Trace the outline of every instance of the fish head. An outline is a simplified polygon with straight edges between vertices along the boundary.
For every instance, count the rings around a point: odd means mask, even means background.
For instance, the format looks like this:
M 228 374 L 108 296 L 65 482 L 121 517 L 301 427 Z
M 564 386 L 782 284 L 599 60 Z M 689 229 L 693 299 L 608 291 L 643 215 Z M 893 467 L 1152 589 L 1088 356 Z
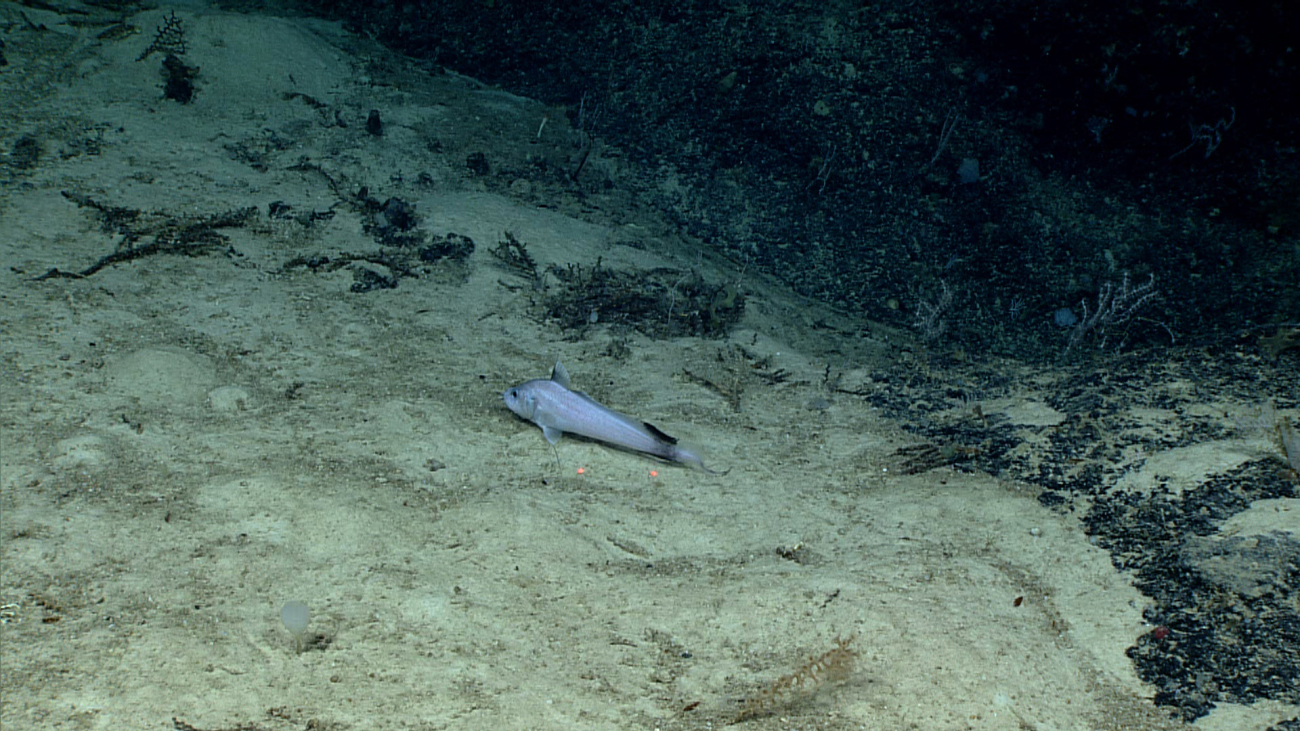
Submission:
M 538 400 L 538 395 L 534 380 L 530 381 L 506 390 L 503 394 L 503 400 L 508 409 L 522 418 L 533 422 L 537 410 Z

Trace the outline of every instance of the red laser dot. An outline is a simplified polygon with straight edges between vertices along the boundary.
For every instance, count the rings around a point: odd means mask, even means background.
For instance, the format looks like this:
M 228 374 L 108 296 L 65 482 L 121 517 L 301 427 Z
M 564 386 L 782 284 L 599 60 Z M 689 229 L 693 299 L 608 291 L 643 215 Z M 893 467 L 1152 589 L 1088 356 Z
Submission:
M 580 475 L 585 474 L 586 469 L 581 467 L 577 469 L 577 473 Z
M 1163 641 L 1169 636 L 1170 632 L 1169 627 L 1161 625 L 1153 629 L 1151 633 L 1152 638 L 1158 641 Z
M 653 477 L 657 477 L 659 473 L 655 470 L 651 470 L 650 472 L 650 476 Z

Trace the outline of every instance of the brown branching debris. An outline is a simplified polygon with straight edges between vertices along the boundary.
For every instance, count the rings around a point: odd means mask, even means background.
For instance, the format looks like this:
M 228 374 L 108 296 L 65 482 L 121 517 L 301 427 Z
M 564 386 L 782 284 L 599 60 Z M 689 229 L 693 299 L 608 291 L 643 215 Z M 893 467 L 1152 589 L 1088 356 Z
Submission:
M 856 638 L 855 634 L 845 638 L 836 638 L 834 647 L 818 656 L 811 658 L 795 671 L 779 678 L 745 701 L 744 705 L 730 723 L 736 723 L 768 715 L 776 710 L 810 698 L 821 689 L 845 681 L 853 671 L 858 657 L 857 651 L 850 647 Z
M 554 278 L 554 287 L 542 287 L 538 278 L 533 288 L 549 292 L 539 303 L 542 318 L 559 326 L 570 340 L 581 340 L 598 324 L 618 332 L 634 330 L 654 339 L 688 336 L 723 338 L 743 317 L 745 297 L 735 283 L 711 283 L 693 272 L 686 273 L 670 268 L 657 268 L 648 270 L 616 268 L 606 265 L 599 256 L 593 266 L 576 263 L 550 265 L 543 274 Z M 494 253 L 497 259 L 525 278 L 533 265 L 522 258 L 522 244 L 516 250 L 516 242 L 508 238 Z M 518 258 L 523 264 L 510 264 Z
M 689 369 L 684 370 L 685 378 L 712 391 L 727 401 L 732 410 L 737 412 L 741 411 L 741 399 L 748 386 L 756 384 L 774 386 L 790 381 L 790 373 L 783 369 L 773 368 L 770 356 L 760 358 L 742 346 L 734 344 L 717 351 L 717 366 L 709 370 L 696 372 Z
M 934 469 L 962 462 L 978 456 L 981 451 L 979 447 L 951 444 L 938 445 L 930 443 L 899 447 L 892 455 L 903 459 L 896 467 L 897 474 L 911 475 L 918 474 Z
M 157 28 L 155 37 L 151 44 L 137 57 L 136 61 L 143 61 L 155 52 L 167 55 L 181 56 L 185 54 L 187 47 L 183 25 L 183 21 L 172 11 L 169 16 L 163 16 L 163 24 Z
M 54 267 L 33 281 L 61 278 L 81 278 L 88 277 L 109 266 L 158 254 L 174 254 L 198 256 L 229 249 L 228 239 L 220 230 L 245 227 L 258 216 L 255 206 L 206 215 L 172 214 L 165 211 L 145 211 L 105 204 L 86 195 L 64 190 L 61 195 L 78 206 L 96 211 L 102 232 L 119 237 L 116 250 L 78 272 L 66 272 Z
M 535 283 L 541 280 L 541 273 L 534 258 L 528 253 L 526 244 L 519 241 L 511 232 L 505 231 L 504 239 L 500 241 L 495 249 L 490 250 L 491 255 L 507 269 L 529 281 Z

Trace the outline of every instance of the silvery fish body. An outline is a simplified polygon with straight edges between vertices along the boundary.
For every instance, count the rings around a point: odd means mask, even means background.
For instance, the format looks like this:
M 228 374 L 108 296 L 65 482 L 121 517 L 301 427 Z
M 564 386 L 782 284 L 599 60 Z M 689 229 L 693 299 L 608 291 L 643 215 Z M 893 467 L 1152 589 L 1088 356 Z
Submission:
M 561 363 L 557 362 L 551 378 L 531 380 L 505 391 L 503 397 L 505 404 L 513 413 L 539 426 L 548 442 L 554 445 L 566 432 L 650 455 L 669 461 L 693 466 L 709 472 L 698 455 L 677 444 L 677 440 L 652 425 L 606 407 L 583 393 L 569 389 L 569 375 Z

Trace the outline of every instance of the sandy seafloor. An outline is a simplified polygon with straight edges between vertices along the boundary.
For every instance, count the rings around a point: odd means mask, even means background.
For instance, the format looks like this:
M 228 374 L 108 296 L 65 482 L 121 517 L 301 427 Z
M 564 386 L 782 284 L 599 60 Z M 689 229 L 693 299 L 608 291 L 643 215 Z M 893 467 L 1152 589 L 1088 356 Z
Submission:
M 1149 601 L 1084 532 L 1077 515 L 1042 506 L 1035 486 L 945 467 L 903 476 L 891 454 L 916 441 L 864 399 L 827 391 L 827 368 L 866 390 L 876 370 L 925 367 L 911 338 L 802 300 L 739 265 L 701 253 L 659 220 L 601 189 L 556 198 L 523 179 L 507 189 L 488 185 L 465 168 L 466 151 L 573 159 L 573 140 L 559 112 L 454 75 L 426 71 L 323 22 L 238 15 L 192 5 L 158 8 L 127 19 L 142 32 L 108 40 L 51 12 L 4 3 L 0 19 L 47 26 L 6 49 L 6 139 L 29 133 L 41 145 L 40 161 L 8 175 L 0 195 L 3 433 L 0 724 L 5 729 L 689 729 L 725 726 L 755 693 L 850 635 L 859 658 L 847 676 L 789 696 L 743 726 L 760 729 L 1179 729 L 1125 653 L 1153 629 L 1142 616 Z M 508 230 L 542 263 L 673 268 L 739 284 L 749 296 L 744 319 L 726 340 L 684 337 L 659 341 L 597 324 L 577 340 L 536 316 L 533 290 L 489 254 Z M 537 430 L 502 407 L 502 389 L 548 373 L 557 357 L 592 396 L 698 445 L 723 476 L 668 466 L 589 442 L 564 439 L 554 453 Z M 402 280 L 395 289 L 353 293 L 354 271 L 284 267 L 293 258 L 377 250 L 358 213 L 304 159 L 346 188 L 413 202 L 425 233 L 467 235 L 478 245 L 465 265 Z M 64 192 L 158 216 L 205 217 L 256 205 L 259 213 L 204 256 L 161 254 L 119 262 L 84 278 L 32 279 L 51 269 L 78 272 L 125 244 Z M 169 10 L 185 21 L 189 62 L 201 67 L 197 98 L 188 106 L 161 99 L 158 57 L 135 61 Z M 1170 455 L 1161 467 L 1186 484 L 1269 451 L 1267 436 L 1246 434 Z M 1065 420 L 1043 401 L 1052 375 L 1025 371 L 1021 388 L 980 404 L 1009 431 L 1039 429 Z M 1248 705 L 1219 703 L 1197 728 L 1258 729 L 1297 716 L 1297 707 L 1265 700 Z M 1300 508 L 1286 499 L 1237 517 L 1234 536 L 1295 534 Z M 306 651 L 298 652 L 279 615 L 287 600 L 303 600 L 313 610 Z M 310 224 L 269 215 L 274 201 L 335 216 Z M 686 372 L 744 384 L 739 408 Z M 369 109 L 383 109 L 385 134 L 366 133 Z M 618 169 L 617 152 L 604 149 L 591 169 Z M 753 360 L 785 378 L 754 377 Z

